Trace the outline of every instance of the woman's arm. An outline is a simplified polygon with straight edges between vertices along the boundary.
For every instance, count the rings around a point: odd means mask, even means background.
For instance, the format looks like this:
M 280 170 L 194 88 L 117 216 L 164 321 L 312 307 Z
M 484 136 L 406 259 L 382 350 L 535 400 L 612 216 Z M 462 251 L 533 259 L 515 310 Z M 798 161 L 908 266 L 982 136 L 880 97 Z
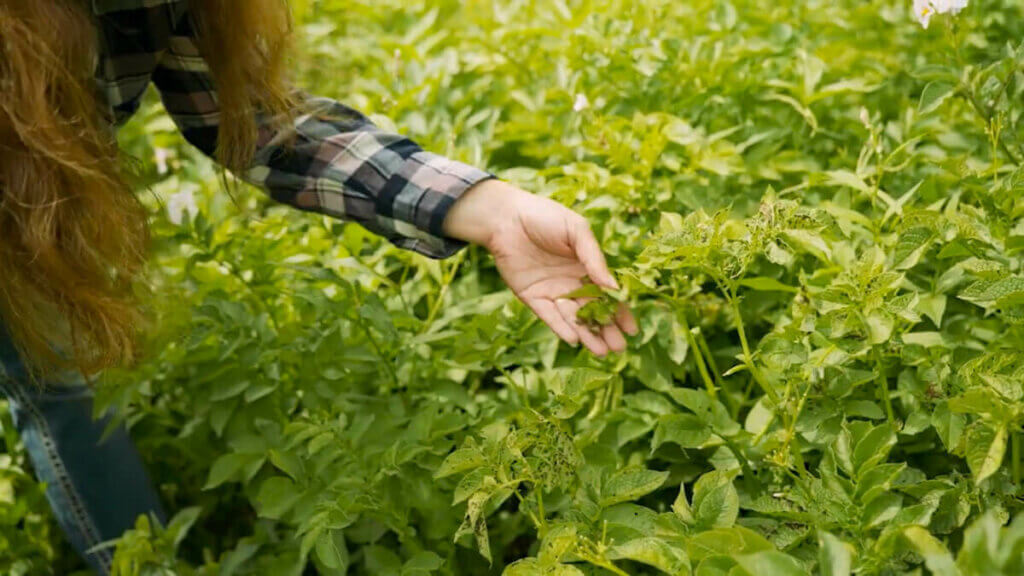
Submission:
M 600 250 L 584 219 L 568 208 L 496 180 L 484 171 L 425 151 L 404 136 L 380 130 L 360 113 L 326 98 L 308 98 L 289 130 L 276 133 L 264 129 L 251 168 L 239 177 L 266 189 L 274 199 L 305 210 L 354 221 L 400 246 L 437 259 L 449 256 L 469 242 L 484 246 L 494 254 L 499 271 L 516 294 L 561 337 L 574 345 L 580 341 L 596 354 L 625 348 L 625 341 L 618 327 L 612 326 L 596 334 L 575 323 L 576 302 L 557 298 L 579 286 L 584 274 L 609 287 L 615 285 Z M 191 19 L 184 15 L 152 77 L 166 108 L 188 141 L 213 158 L 216 148 L 220 116 L 214 83 L 197 44 Z M 624 310 L 618 324 L 630 333 L 636 329 L 632 317 Z
M 273 133 L 270 120 L 261 122 L 260 141 L 249 170 L 236 176 L 267 190 L 274 199 L 303 210 L 321 213 L 355 222 L 403 247 L 437 259 L 450 256 L 465 244 L 444 236 L 441 226 L 449 209 L 470 187 L 493 176 L 481 170 L 425 151 L 408 138 L 379 129 L 360 113 L 327 98 L 306 98 L 290 129 Z M 189 142 L 211 157 L 215 154 L 221 115 L 214 81 L 198 47 L 191 17 L 183 15 L 153 75 L 153 82 L 160 92 L 163 104 Z

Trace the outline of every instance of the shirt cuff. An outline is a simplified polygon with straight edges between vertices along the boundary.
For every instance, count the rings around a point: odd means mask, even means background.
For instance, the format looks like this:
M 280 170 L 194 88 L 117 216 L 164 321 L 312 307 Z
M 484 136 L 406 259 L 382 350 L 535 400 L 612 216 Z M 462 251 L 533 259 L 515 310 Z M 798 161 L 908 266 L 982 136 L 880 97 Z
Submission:
M 421 150 L 409 157 L 397 173 L 393 174 L 377 198 L 377 211 L 378 223 L 381 228 L 394 230 L 393 242 L 400 247 L 437 259 L 450 257 L 466 246 L 465 242 L 445 236 L 443 229 L 444 220 L 454 203 L 467 191 L 478 183 L 495 178 L 494 175 L 469 165 Z

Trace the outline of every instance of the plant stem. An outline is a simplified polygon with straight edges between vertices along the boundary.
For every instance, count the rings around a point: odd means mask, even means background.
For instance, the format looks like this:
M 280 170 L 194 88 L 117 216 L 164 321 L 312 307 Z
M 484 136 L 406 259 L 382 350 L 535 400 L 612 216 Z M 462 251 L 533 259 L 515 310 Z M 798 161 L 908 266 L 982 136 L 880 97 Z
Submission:
M 431 327 L 440 309 L 450 285 L 454 279 L 456 273 L 460 267 L 466 251 L 462 251 L 455 259 L 447 275 L 443 279 L 441 287 L 431 306 L 426 319 L 420 332 L 420 335 L 425 334 Z
M 524 384 L 522 387 L 518 386 L 510 374 L 504 367 L 499 364 L 495 364 L 497 368 L 506 379 L 509 385 L 516 390 L 524 407 L 530 408 L 528 393 L 525 387 L 525 374 L 524 377 Z
M 1020 453 L 1020 433 L 1016 431 L 1011 433 L 1011 454 L 1012 460 L 1011 464 L 1012 472 L 1013 483 L 1019 485 L 1021 480 L 1020 463 L 1021 454 Z
M 969 87 L 965 85 L 961 87 L 961 91 L 973 108 L 990 129 L 992 120 L 991 115 L 978 100 L 977 97 Z M 1024 161 L 1014 152 L 1000 135 L 996 139 L 999 146 L 1015 165 L 1021 165 Z
M 677 314 L 684 331 L 696 365 L 709 394 L 713 398 L 717 398 L 717 392 L 716 387 L 709 373 L 702 354 L 693 336 L 684 311 Z
M 780 400 L 775 392 L 763 379 L 759 370 L 754 363 L 747 338 L 744 324 L 738 302 L 735 287 L 731 287 L 726 294 L 735 317 L 736 325 L 744 356 L 744 361 L 753 378 L 757 383 L 765 394 L 777 405 Z
M 699 331 L 695 337 L 702 351 L 710 369 L 710 371 L 715 383 L 719 389 L 725 388 L 720 376 L 721 372 L 718 368 L 704 336 L 703 331 Z
M 877 371 L 876 381 L 878 388 L 878 395 L 884 404 L 888 420 L 891 425 L 895 425 L 895 419 L 888 388 L 888 382 L 883 370 L 881 354 L 877 350 L 874 350 L 876 372 Z
M 396 372 L 392 364 L 391 359 L 387 357 L 369 329 L 361 319 L 357 319 L 358 324 L 365 334 L 371 345 L 377 353 L 381 360 L 392 381 L 395 388 L 399 387 L 399 383 Z
M 534 487 L 535 487 L 534 493 L 536 497 L 538 509 L 538 514 L 541 526 L 542 529 L 546 529 L 546 516 L 544 508 L 543 498 L 542 491 L 539 486 L 535 483 Z

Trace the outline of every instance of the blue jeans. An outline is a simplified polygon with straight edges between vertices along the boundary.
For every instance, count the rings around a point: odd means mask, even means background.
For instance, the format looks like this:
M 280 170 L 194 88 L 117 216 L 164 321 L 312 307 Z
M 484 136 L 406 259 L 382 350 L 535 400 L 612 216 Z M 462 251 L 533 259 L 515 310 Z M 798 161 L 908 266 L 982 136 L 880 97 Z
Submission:
M 125 430 L 118 429 L 106 439 L 100 441 L 108 419 L 93 420 L 92 392 L 80 378 L 69 377 L 45 382 L 32 381 L 5 331 L 0 325 L 0 391 L 7 397 L 14 420 L 39 480 L 46 483 L 47 496 L 57 520 L 72 546 L 98 574 L 109 575 L 113 552 L 110 548 L 89 553 L 95 545 L 120 537 L 124 531 L 132 527 L 140 514 L 155 513 L 162 521 L 164 516 L 159 499 L 150 483 L 137 452 Z

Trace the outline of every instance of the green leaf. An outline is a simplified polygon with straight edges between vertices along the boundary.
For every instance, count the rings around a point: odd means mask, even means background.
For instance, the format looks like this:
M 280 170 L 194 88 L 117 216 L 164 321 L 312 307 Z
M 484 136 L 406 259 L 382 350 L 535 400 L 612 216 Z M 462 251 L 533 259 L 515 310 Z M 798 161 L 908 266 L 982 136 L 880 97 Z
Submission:
M 210 398 L 211 401 L 222 401 L 237 396 L 246 390 L 251 384 L 248 380 L 243 379 L 227 384 L 219 381 L 217 386 L 214 390 Z
M 600 502 L 601 507 L 607 507 L 620 503 L 635 500 L 660 488 L 668 476 L 668 472 L 655 471 L 637 467 L 629 467 L 617 471 L 603 484 Z
M 821 576 L 850 576 L 852 572 L 853 547 L 832 534 L 827 532 L 821 532 L 819 536 L 819 546 L 818 559 Z
M 175 551 L 198 519 L 201 513 L 201 508 L 197 506 L 181 509 L 170 521 L 165 530 L 167 534 L 171 536 L 172 543 Z
M 785 284 L 773 278 L 767 277 L 756 277 L 752 278 L 744 278 L 738 284 L 759 291 L 771 291 L 794 292 L 799 292 L 798 288 Z
M 865 317 L 865 326 L 868 332 L 868 342 L 873 345 L 882 344 L 888 341 L 892 334 L 895 324 L 894 317 L 881 311 L 873 311 Z
M 654 537 L 644 537 L 631 540 L 611 548 L 608 553 L 608 557 L 613 560 L 627 559 L 649 565 L 671 575 L 677 574 L 684 570 L 689 564 L 687 554 L 681 549 L 676 547 L 661 539 Z
M 349 556 L 342 530 L 327 530 L 319 535 L 315 544 L 315 551 L 318 559 L 325 566 L 333 570 L 346 570 L 349 564 Z
M 542 565 L 536 558 L 526 558 L 517 561 L 508 566 L 502 573 L 502 576 L 584 576 L 584 573 L 574 566 L 566 564 L 562 564 Z
M 940 81 L 932 81 L 927 84 L 923 90 L 919 101 L 918 110 L 919 114 L 927 114 L 935 110 L 947 99 L 955 92 L 955 87 L 951 84 Z
M 434 474 L 434 478 L 438 479 L 442 478 L 476 468 L 485 464 L 486 459 L 479 449 L 474 445 L 470 439 L 463 447 L 453 452 L 446 458 L 438 469 Z
M 397 554 L 389 549 L 379 545 L 363 546 L 364 559 L 367 573 L 377 575 L 385 576 L 400 575 L 402 568 L 402 564 L 401 560 Z
M 865 433 L 857 438 L 852 457 L 853 470 L 856 474 L 861 475 L 876 464 L 885 460 L 897 438 L 887 423 L 881 425 L 869 428 Z
M 711 438 L 712 431 L 701 419 L 694 415 L 688 414 L 669 414 L 659 418 L 652 440 L 652 448 L 656 448 L 665 443 L 674 443 L 683 448 L 699 448 Z
M 835 186 L 845 186 L 862 192 L 866 192 L 870 191 L 870 187 L 864 182 L 862 178 L 852 172 L 845 170 L 834 170 L 826 173 L 828 180 L 828 184 Z
M 952 556 L 946 547 L 923 527 L 912 525 L 903 528 L 902 534 L 913 550 L 924 558 L 925 564 L 934 576 L 961 576 L 955 565 Z
M 401 574 L 404 576 L 418 576 L 432 573 L 440 569 L 444 566 L 444 560 L 432 551 L 420 551 L 407 560 L 403 566 Z
M 946 401 L 942 401 L 937 404 L 932 414 L 931 422 L 947 451 L 953 451 L 958 447 L 964 429 L 966 425 L 966 417 L 962 414 L 950 411 Z
M 691 508 L 687 499 L 684 486 L 680 484 L 680 488 L 676 499 L 673 504 L 672 509 L 675 514 L 686 524 L 694 524 L 695 520 Z
M 946 308 L 947 300 L 947 296 L 940 294 L 921 294 L 918 299 L 917 310 L 922 314 L 932 320 L 936 327 L 941 327 L 942 320 Z
M 205 490 L 210 490 L 230 480 L 234 480 L 243 467 L 253 459 L 251 454 L 228 453 L 221 456 L 213 463 L 210 469 L 207 480 L 203 488 Z
M 280 476 L 273 476 L 263 482 L 256 498 L 258 505 L 259 516 L 267 518 L 279 519 L 290 510 L 303 494 L 290 479 Z
M 751 553 L 776 549 L 771 543 L 757 532 L 739 525 L 735 525 L 730 528 L 707 530 L 689 538 L 687 550 L 692 561 L 698 562 L 706 557 L 716 555 L 730 555 L 744 553 Z
M 748 554 L 744 554 L 733 557 L 746 576 L 806 576 L 810 573 L 793 557 L 778 551 L 769 550 Z
M 895 518 L 902 508 L 903 502 L 903 496 L 897 493 L 886 493 L 872 499 L 865 507 L 863 513 L 863 525 L 868 528 L 875 528 L 883 526 Z
M 732 480 L 735 474 L 715 470 L 704 475 L 696 481 L 693 492 L 692 512 L 697 525 L 703 528 L 727 528 L 732 526 L 738 517 L 739 507 L 739 497 Z
M 914 227 L 901 233 L 895 247 L 893 255 L 894 268 L 898 270 L 906 270 L 916 266 L 936 234 L 930 227 Z
M 998 470 L 1001 465 L 1006 450 L 1007 436 L 1006 428 L 1000 425 L 994 428 L 989 424 L 982 421 L 977 421 L 968 428 L 965 440 L 966 448 L 966 459 L 975 479 L 975 484 L 980 484 Z

